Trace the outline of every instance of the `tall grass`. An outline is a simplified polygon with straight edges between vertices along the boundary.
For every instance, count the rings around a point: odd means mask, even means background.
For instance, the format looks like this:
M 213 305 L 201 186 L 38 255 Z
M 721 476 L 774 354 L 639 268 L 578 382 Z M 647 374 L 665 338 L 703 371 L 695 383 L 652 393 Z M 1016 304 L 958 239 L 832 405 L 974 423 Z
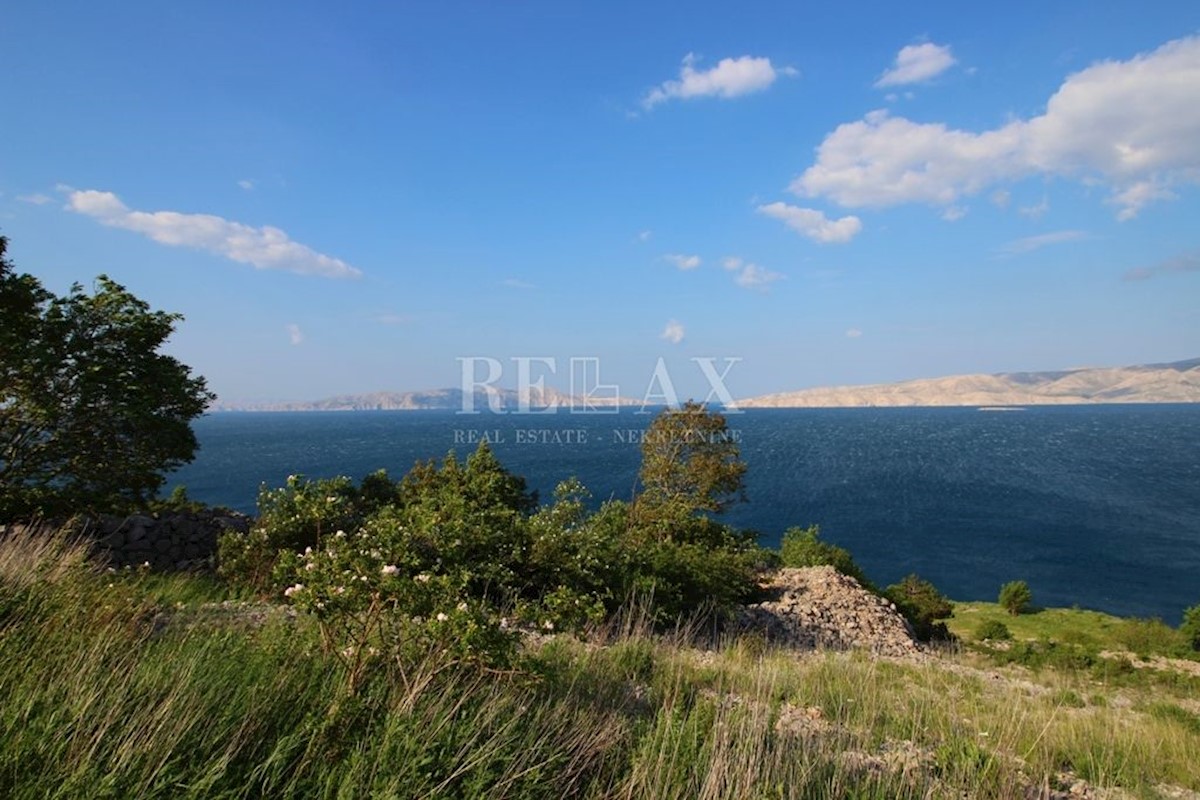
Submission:
M 316 633 L 303 617 L 207 613 L 204 604 L 227 597 L 220 585 L 106 572 L 86 563 L 84 548 L 42 531 L 0 541 L 0 796 L 17 798 L 404 797 L 783 798 L 1013 797 L 1043 784 L 1066 767 L 1092 782 L 1144 792 L 1161 781 L 1200 789 L 1200 725 L 1193 711 L 1150 693 L 1105 697 L 1087 676 L 1056 672 L 1025 679 L 999 678 L 951 659 L 899 662 L 835 653 L 804 656 L 773 650 L 752 637 L 696 648 L 694 629 L 659 638 L 650 632 L 646 614 L 630 613 L 585 642 L 559 637 L 531 647 L 516 671 L 502 675 L 446 667 L 431 654 L 402 685 L 380 671 L 348 695 L 341 664 L 322 653 Z

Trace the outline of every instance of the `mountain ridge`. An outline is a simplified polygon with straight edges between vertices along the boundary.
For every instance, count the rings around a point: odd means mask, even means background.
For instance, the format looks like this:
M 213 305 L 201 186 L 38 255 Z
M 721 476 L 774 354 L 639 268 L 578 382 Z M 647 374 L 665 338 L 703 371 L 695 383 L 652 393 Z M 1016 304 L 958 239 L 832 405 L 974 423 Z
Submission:
M 736 401 L 739 408 L 958 406 L 1003 407 L 1111 403 L 1200 403 L 1200 358 L 1179 361 L 1117 367 L 1086 367 L 1062 370 L 964 374 L 887 383 L 812 388 L 757 396 Z M 337 395 L 314 401 L 243 403 L 218 401 L 210 411 L 234 411 L 462 410 L 466 393 L 456 388 L 400 392 L 385 391 Z M 510 389 L 494 389 L 501 411 L 521 411 L 523 400 L 531 410 L 558 407 L 591 407 L 639 406 L 643 401 L 629 398 L 580 398 L 549 387 L 521 392 Z M 489 394 L 476 389 L 469 403 L 478 411 L 489 409 Z

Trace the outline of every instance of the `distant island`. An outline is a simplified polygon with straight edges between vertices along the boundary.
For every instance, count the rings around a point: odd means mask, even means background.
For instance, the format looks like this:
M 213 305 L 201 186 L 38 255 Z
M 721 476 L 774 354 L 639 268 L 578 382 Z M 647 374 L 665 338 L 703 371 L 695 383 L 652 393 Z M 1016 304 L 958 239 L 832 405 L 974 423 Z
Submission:
M 1109 368 L 1083 368 L 1059 371 L 964 375 L 905 381 L 900 383 L 818 388 L 766 395 L 738 401 L 739 407 L 752 408 L 951 406 L 1005 407 L 1113 403 L 1200 403 L 1200 358 L 1177 362 Z
M 1200 403 L 1200 358 L 1177 362 L 1119 367 L 1082 368 L 1059 371 L 961 375 L 884 384 L 815 388 L 765 395 L 736 401 L 740 408 L 787 408 L 961 406 L 993 409 L 1025 406 L 1115 403 Z M 459 388 L 341 395 L 315 401 L 246 403 L 217 401 L 210 411 L 290 411 L 455 410 L 463 408 L 464 392 Z M 584 400 L 548 387 L 527 392 L 524 396 L 513 389 L 496 389 L 495 400 L 503 411 L 518 411 L 523 401 L 532 409 L 562 406 L 584 407 Z M 639 406 L 639 398 L 590 398 L 593 407 Z M 474 408 L 485 411 L 489 406 L 488 394 L 478 389 L 474 394 Z

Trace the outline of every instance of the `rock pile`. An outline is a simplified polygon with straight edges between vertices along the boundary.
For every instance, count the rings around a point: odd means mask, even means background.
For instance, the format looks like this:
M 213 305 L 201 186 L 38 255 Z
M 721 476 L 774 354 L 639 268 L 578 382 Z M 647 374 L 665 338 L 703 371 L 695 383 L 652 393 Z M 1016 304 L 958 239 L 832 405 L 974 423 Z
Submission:
M 769 596 L 765 601 L 744 607 L 739 620 L 742 629 L 762 631 L 770 640 L 786 646 L 801 649 L 864 649 L 879 655 L 902 656 L 920 653 L 920 648 L 908 623 L 891 602 L 867 591 L 855 580 L 838 572 L 831 566 L 803 568 L 784 568 L 773 574 L 762 586 Z
M 94 553 L 107 558 L 111 565 L 117 567 L 147 564 L 157 571 L 184 570 L 210 567 L 219 536 L 226 530 L 236 530 L 244 533 L 249 530 L 250 518 L 233 512 L 213 510 L 195 513 L 163 514 L 155 517 L 140 515 L 125 517 L 107 516 L 89 523 L 86 533 L 94 540 Z

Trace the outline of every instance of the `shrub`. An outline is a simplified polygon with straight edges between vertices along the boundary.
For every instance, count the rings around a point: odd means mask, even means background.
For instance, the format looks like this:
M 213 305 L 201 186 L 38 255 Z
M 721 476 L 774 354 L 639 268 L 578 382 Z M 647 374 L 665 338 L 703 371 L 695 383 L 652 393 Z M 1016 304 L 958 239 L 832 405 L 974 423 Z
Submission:
M 1010 631 L 1004 623 L 998 620 L 987 620 L 980 624 L 975 631 L 975 636 L 978 641 L 1006 641 L 1012 638 Z
M 1194 650 L 1200 651 L 1200 603 L 1185 610 L 1183 616 L 1183 620 L 1179 629 L 1185 638 L 1186 643 Z
M 1022 580 L 1007 582 L 1001 588 L 998 600 L 999 604 L 1007 611 L 1014 616 L 1026 612 L 1032 600 L 1032 593 L 1027 583 Z
M 227 579 L 249 586 L 260 592 L 269 590 L 273 570 L 281 553 L 299 551 L 320 546 L 322 538 L 340 530 L 355 530 L 361 519 L 358 492 L 348 477 L 311 481 L 297 475 L 288 476 L 286 486 L 275 489 L 261 486 L 258 497 L 258 518 L 248 535 L 231 530 L 222 535 L 218 543 L 218 561 L 220 574 Z
M 841 573 L 853 578 L 866 588 L 873 590 L 874 588 L 848 551 L 841 547 L 821 540 L 818 526 L 814 525 L 807 528 L 793 527 L 784 532 L 780 550 L 781 562 L 784 567 L 794 567 L 831 566 Z
M 889 586 L 884 592 L 884 596 L 892 601 L 913 627 L 915 634 L 923 641 L 940 640 L 944 641 L 951 639 L 951 635 L 942 620 L 949 618 L 953 612 L 953 605 L 932 583 L 914 574 L 910 574 L 900 582 Z

